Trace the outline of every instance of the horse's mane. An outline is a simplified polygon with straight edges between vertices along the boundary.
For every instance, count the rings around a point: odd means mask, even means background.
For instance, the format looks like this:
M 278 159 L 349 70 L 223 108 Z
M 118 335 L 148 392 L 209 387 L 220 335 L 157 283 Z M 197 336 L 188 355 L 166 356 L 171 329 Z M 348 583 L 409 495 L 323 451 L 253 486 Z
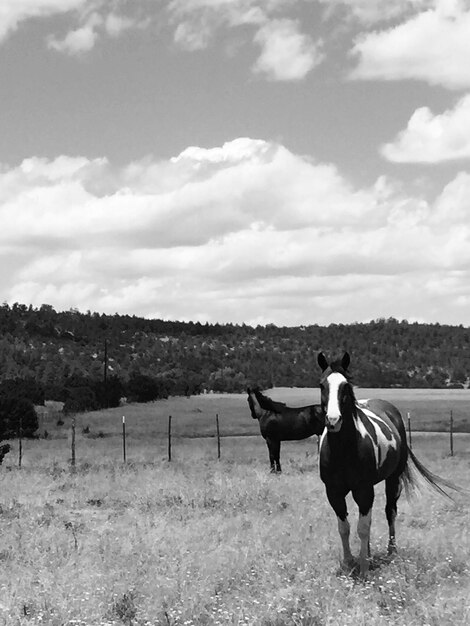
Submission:
M 259 388 L 254 388 L 252 391 L 254 394 L 262 409 L 272 411 L 277 413 L 281 412 L 282 409 L 286 407 L 286 403 L 275 401 L 270 398 L 262 393 Z

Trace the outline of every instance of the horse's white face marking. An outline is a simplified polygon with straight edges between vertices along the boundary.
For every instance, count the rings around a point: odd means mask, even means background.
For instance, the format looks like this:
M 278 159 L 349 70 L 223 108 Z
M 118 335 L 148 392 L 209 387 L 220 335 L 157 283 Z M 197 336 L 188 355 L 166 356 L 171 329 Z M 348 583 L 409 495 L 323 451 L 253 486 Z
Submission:
M 381 467 L 385 461 L 390 448 L 397 450 L 400 438 L 397 430 L 379 416 L 363 406 L 362 402 L 358 402 L 357 405 L 369 420 L 369 422 L 373 428 L 376 437 L 375 440 L 367 430 L 359 417 L 355 418 L 356 427 L 363 439 L 368 438 L 371 442 L 373 447 L 377 468 Z M 389 431 L 392 436 L 391 440 L 386 437 L 379 423 L 383 424 L 384 428 Z
M 339 389 L 341 384 L 347 382 L 347 381 L 344 375 L 338 372 L 332 372 L 327 378 L 329 389 L 329 393 L 328 402 L 326 410 L 326 417 L 329 429 L 334 431 L 339 425 L 339 421 L 341 417 L 341 412 L 339 404 Z

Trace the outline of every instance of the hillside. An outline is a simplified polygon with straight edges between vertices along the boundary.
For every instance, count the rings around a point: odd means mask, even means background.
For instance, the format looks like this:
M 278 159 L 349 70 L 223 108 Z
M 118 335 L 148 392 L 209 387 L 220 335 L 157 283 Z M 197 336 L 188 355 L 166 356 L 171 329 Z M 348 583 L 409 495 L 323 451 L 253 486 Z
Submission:
M 249 384 L 258 384 L 262 387 L 281 386 L 316 386 L 318 377 L 317 354 L 320 349 L 332 356 L 346 350 L 351 353 L 354 382 L 364 387 L 428 387 L 467 386 L 470 373 L 470 331 L 469 327 L 411 323 L 390 319 L 344 325 L 288 327 L 207 324 L 146 319 L 125 315 L 110 315 L 72 310 L 58 313 L 49 304 L 37 308 L 20 304 L 3 304 L 0 308 L 0 381 L 17 378 L 33 378 L 47 390 L 74 376 L 102 380 L 104 376 L 105 342 L 107 350 L 107 376 L 113 376 L 124 382 L 138 374 L 145 374 L 164 383 L 169 393 L 196 393 L 204 390 L 240 392 Z

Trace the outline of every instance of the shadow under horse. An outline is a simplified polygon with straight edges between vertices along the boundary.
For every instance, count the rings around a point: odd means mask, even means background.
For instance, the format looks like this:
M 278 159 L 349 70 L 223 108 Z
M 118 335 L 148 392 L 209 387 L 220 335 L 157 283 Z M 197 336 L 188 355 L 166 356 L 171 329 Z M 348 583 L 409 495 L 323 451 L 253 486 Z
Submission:
M 428 483 L 442 495 L 449 496 L 443 487 L 461 491 L 459 487 L 429 471 L 417 458 L 408 445 L 405 426 L 401 415 L 397 408 L 387 401 L 376 399 L 356 401 L 348 370 L 350 359 L 347 351 L 342 358 L 329 364 L 322 352 L 318 356 L 318 363 L 322 371 L 320 380 L 321 404 L 325 417 L 326 427 L 320 441 L 320 476 L 325 485 L 327 498 L 337 517 L 338 529 L 342 544 L 344 557 L 343 566 L 354 571 L 355 565 L 349 542 L 350 528 L 345 497 L 350 491 L 359 509 L 357 532 L 360 539 L 359 567 L 361 576 L 365 576 L 369 567 L 371 517 L 374 498 L 374 486 L 385 480 L 386 504 L 385 511 L 389 529 L 388 554 L 396 552 L 395 535 L 395 521 L 397 513 L 397 501 L 404 486 L 408 496 L 416 481 L 411 472 L 413 466 Z
M 324 429 L 325 421 L 320 405 L 310 405 L 297 408 L 288 406 L 284 403 L 275 401 L 265 395 L 257 388 L 247 388 L 248 402 L 253 419 L 258 419 L 261 433 L 268 447 L 271 472 L 281 472 L 280 455 L 281 441 L 302 440 L 314 435 L 321 435 Z

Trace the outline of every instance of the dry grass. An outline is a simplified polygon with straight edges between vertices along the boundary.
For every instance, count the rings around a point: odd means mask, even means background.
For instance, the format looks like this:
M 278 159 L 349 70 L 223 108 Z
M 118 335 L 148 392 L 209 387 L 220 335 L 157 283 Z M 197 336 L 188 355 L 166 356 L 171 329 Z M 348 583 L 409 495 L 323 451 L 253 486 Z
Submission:
M 261 437 L 223 439 L 222 461 L 216 462 L 215 440 L 178 440 L 173 463 L 165 462 L 165 444 L 138 436 L 131 440 L 128 464 L 121 463 L 119 436 L 92 439 L 81 435 L 77 443 L 78 467 L 72 473 L 62 439 L 26 443 L 24 468 L 16 469 L 13 456 L 0 470 L 0 625 L 98 625 L 112 624 L 179 626 L 203 625 L 306 626 L 362 624 L 373 625 L 439 626 L 470 623 L 470 572 L 469 501 L 452 504 L 426 489 L 410 502 L 401 499 L 397 527 L 399 555 L 391 562 L 385 556 L 387 534 L 382 486 L 377 489 L 372 535 L 373 568 L 365 584 L 339 572 L 339 543 L 334 516 L 327 503 L 318 475 L 315 441 L 283 444 L 284 473 L 279 477 L 268 474 L 267 452 Z M 465 485 L 468 479 L 469 456 L 447 457 L 433 437 L 416 437 L 415 452 L 434 471 Z M 354 505 L 350 507 L 353 527 L 357 518 Z

